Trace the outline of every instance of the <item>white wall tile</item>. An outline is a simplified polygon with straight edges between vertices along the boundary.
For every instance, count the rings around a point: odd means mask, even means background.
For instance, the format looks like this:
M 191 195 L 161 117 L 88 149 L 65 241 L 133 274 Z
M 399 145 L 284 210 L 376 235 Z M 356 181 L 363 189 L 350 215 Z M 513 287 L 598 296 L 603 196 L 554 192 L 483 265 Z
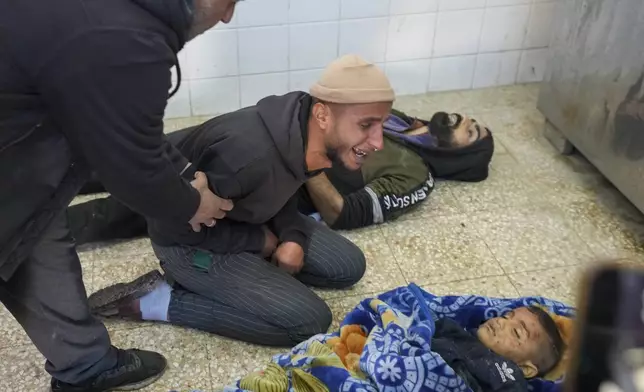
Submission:
M 386 61 L 396 61 L 417 59 L 430 58 L 432 51 L 436 19 L 436 13 L 428 14 L 406 15 L 400 16 L 392 16 L 389 25 Z
M 388 28 L 388 18 L 373 18 L 369 19 L 348 20 L 340 22 L 340 40 L 339 55 L 350 54 L 357 54 L 372 62 L 383 62 L 385 58 L 385 54 Z
M 341 18 L 343 19 L 376 17 L 389 15 L 389 0 L 341 0 Z M 318 0 L 323 1 L 325 0 Z
M 288 26 L 274 26 L 239 30 L 239 52 L 240 74 L 249 74 L 284 71 L 288 70 Z
M 421 94 L 426 92 L 428 87 L 430 72 L 430 64 L 431 60 L 415 60 L 409 61 L 387 63 L 385 69 L 388 77 L 397 95 Z
M 289 0 L 245 0 L 237 4 L 236 9 L 236 14 L 235 18 L 239 27 L 263 26 L 285 24 L 288 22 L 289 10 Z
M 340 0 L 326 0 L 322 1 L 318 0 L 291 0 L 289 4 L 289 22 L 292 23 L 308 22 L 329 21 L 334 21 L 338 19 L 340 14 Z M 273 0 L 264 0 L 262 1 L 269 2 Z
M 529 4 L 533 1 L 531 0 L 487 0 L 487 5 L 488 7 L 509 6 L 514 5 Z
M 484 9 L 476 9 L 474 10 L 462 10 L 458 11 L 442 12 L 438 14 L 437 23 L 436 36 L 434 46 L 433 56 L 438 57 L 477 53 L 478 49 L 484 13 Z
M 169 100 L 165 110 L 164 116 L 166 119 L 171 118 L 187 117 L 191 116 L 190 89 L 188 81 L 183 81 L 180 88 L 175 95 L 171 98 Z
M 553 21 L 555 17 L 555 13 L 556 3 L 552 2 L 546 3 L 534 3 L 532 6 L 528 28 L 524 44 L 524 48 L 533 48 L 549 46 L 552 33 Z
M 512 52 L 490 53 L 479 54 L 477 58 L 473 84 L 473 88 L 480 88 L 504 85 L 515 84 L 521 52 L 522 51 L 510 51 Z
M 237 50 L 238 45 L 237 30 L 211 30 L 196 38 L 188 43 L 185 48 L 187 61 L 185 69 L 185 74 L 188 79 L 210 78 L 214 77 L 233 76 L 239 74 Z
M 320 77 L 324 69 L 313 69 L 315 70 L 291 71 L 289 74 L 289 91 L 303 91 L 308 92 L 310 88 Z
M 288 93 L 288 73 L 276 73 L 274 74 L 250 75 L 240 77 L 241 85 L 241 101 L 242 107 L 245 107 L 254 105 L 260 100 L 271 95 L 282 95 Z
M 545 73 L 549 57 L 549 48 L 544 48 L 540 49 L 533 49 L 522 51 L 517 78 L 517 83 L 526 83 L 542 81 Z
M 439 7 L 439 11 L 459 10 L 470 9 L 484 8 L 486 4 L 486 0 L 440 0 Z
M 435 12 L 438 10 L 438 6 L 439 0 L 391 0 L 390 7 L 390 14 L 394 15 L 409 14 L 426 13 Z
M 195 116 L 220 114 L 236 110 L 240 108 L 239 77 L 229 77 L 223 78 L 196 80 L 189 81 L 192 109 L 192 115 Z
M 453 90 L 470 89 L 472 85 L 475 65 L 476 55 L 465 56 L 441 58 L 432 59 L 430 75 L 429 91 L 442 91 Z
M 311 23 L 291 25 L 289 29 L 290 49 L 290 70 L 300 69 L 322 68 L 332 61 L 337 58 L 338 50 L 338 44 L 339 26 L 338 22 L 328 22 L 324 23 Z
M 480 46 L 479 48 L 480 52 L 491 52 L 521 49 L 526 33 L 528 20 L 530 9 L 530 5 L 519 5 L 521 6 L 501 7 L 487 8 L 485 11 L 484 23 L 481 36 Z

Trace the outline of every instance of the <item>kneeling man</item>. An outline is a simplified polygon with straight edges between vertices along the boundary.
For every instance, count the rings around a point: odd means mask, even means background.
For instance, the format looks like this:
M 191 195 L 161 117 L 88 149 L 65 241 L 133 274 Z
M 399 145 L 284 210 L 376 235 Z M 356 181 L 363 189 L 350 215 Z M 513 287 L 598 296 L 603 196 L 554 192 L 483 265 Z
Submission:
M 254 343 L 281 346 L 291 346 L 328 329 L 332 315 L 326 303 L 306 286 L 344 289 L 361 280 L 366 268 L 364 255 L 352 242 L 298 212 L 296 192 L 308 179 L 337 164 L 357 171 L 369 154 L 383 147 L 383 124 L 391 109 L 395 94 L 382 70 L 351 54 L 331 63 L 309 93 L 298 92 L 265 98 L 255 106 L 217 117 L 191 130 L 177 147 L 192 163 L 182 174 L 201 182 L 206 175 L 214 193 L 234 201 L 234 209 L 214 226 L 195 232 L 189 227 L 168 226 L 161 222 L 147 221 L 153 248 L 166 275 L 153 271 L 130 283 L 113 285 L 90 296 L 90 305 L 95 314 L 106 317 L 113 316 L 168 322 Z

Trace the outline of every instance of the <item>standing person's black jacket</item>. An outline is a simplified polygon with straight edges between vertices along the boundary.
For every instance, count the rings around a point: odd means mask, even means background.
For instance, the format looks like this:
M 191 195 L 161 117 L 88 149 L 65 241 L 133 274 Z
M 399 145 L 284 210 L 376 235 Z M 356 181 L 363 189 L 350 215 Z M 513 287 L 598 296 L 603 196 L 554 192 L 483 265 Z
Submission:
M 294 92 L 281 96 L 270 96 L 261 100 L 257 105 L 216 117 L 196 127 L 172 135 L 177 147 L 192 163 L 189 171 L 202 170 L 207 176 L 212 189 L 216 194 L 233 201 L 235 207 L 212 228 L 206 228 L 198 233 L 192 231 L 189 225 L 174 225 L 148 218 L 148 231 L 152 241 L 163 246 L 186 245 L 221 253 L 260 252 L 264 244 L 264 232 L 261 225 L 267 224 L 282 242 L 294 242 L 306 249 L 310 235 L 310 226 L 307 218 L 298 213 L 296 192 L 308 178 L 305 160 L 305 142 L 312 99 L 307 93 Z
M 163 116 L 171 84 L 170 70 L 176 63 L 176 53 L 184 46 L 191 21 L 191 12 L 185 0 L 0 0 L 0 279 L 8 280 L 22 261 L 27 258 L 52 219 L 67 206 L 84 182 L 90 169 L 96 171 L 106 189 L 128 206 L 142 214 L 155 219 L 185 225 L 191 218 L 199 206 L 199 194 L 177 174 L 189 163 L 163 138 Z

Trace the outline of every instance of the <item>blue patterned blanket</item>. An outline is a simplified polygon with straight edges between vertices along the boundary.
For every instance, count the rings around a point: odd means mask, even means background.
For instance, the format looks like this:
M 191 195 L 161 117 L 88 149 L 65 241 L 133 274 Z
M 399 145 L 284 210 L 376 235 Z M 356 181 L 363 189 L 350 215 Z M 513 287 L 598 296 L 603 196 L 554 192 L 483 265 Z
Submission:
M 313 391 L 373 392 L 379 391 L 450 392 L 472 391 L 465 383 L 445 362 L 439 355 L 431 351 L 431 342 L 435 327 L 434 318 L 451 318 L 467 329 L 475 329 L 485 320 L 496 317 L 523 306 L 539 305 L 560 316 L 575 317 L 574 309 L 562 303 L 540 297 L 526 297 L 514 299 L 492 298 L 472 295 L 462 296 L 435 296 L 412 284 L 363 301 L 345 317 L 342 326 L 359 325 L 367 332 L 367 338 L 361 355 L 353 368 L 342 361 L 326 343 L 331 339 L 338 339 L 338 332 L 316 336 L 298 345 L 288 353 L 275 356 L 264 371 L 251 374 L 226 388 L 224 392 Z M 556 382 L 533 378 L 529 383 L 529 390 L 533 392 L 560 392 L 561 380 Z

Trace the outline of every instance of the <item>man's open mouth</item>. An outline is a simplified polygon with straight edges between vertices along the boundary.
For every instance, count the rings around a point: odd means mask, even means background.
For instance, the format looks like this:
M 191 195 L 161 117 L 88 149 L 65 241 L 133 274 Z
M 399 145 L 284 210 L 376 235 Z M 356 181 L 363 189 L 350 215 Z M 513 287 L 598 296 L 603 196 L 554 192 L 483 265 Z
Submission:
M 368 154 L 368 153 L 362 150 L 355 147 L 352 148 L 352 149 L 355 155 L 359 158 L 363 158 L 367 156 Z

